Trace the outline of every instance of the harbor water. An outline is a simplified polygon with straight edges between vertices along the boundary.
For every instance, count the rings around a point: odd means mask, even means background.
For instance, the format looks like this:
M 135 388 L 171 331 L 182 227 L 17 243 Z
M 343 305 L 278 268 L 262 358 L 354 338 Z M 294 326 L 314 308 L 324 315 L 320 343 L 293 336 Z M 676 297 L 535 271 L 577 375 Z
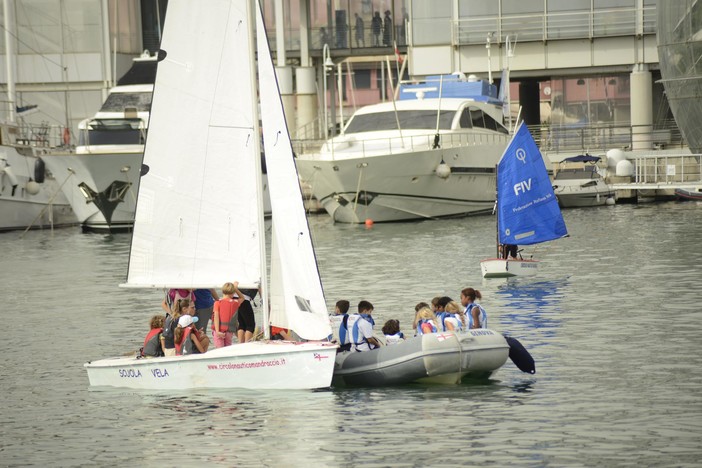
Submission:
M 524 467 L 657 466 L 702 466 L 702 355 L 699 351 L 702 318 L 700 285 L 702 281 L 702 202 L 666 203 L 565 210 L 564 216 L 571 236 L 540 247 L 535 256 L 544 261 L 536 278 L 482 280 L 479 259 L 494 255 L 495 231 L 493 216 L 448 220 L 363 226 L 333 225 L 327 215 L 309 218 L 329 307 L 340 299 L 372 301 L 378 334 L 385 320 L 397 317 L 405 334 L 410 334 L 414 305 L 441 294 L 458 298 L 461 289 L 470 286 L 481 290 L 490 328 L 518 337 L 536 359 L 536 375 L 523 374 L 509 361 L 491 380 L 455 386 L 410 385 L 391 388 L 332 389 L 317 391 L 225 391 L 151 392 L 90 389 L 83 362 L 126 353 L 141 347 L 151 315 L 161 313 L 162 291 L 118 288 L 126 276 L 130 235 L 83 235 L 77 228 L 0 234 L 0 276 L 4 290 L 0 412 L 0 466 L 386 466 L 517 466 Z

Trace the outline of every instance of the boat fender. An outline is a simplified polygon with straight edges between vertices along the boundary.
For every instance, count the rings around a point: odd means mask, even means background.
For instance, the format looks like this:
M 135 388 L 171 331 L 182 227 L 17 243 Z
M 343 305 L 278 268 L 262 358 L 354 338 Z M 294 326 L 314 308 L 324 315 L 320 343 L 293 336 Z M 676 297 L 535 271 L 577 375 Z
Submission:
M 45 179 L 45 163 L 41 158 L 37 158 L 35 162 L 34 173 L 34 180 L 38 183 L 43 183 Z
M 521 371 L 526 373 L 535 374 L 535 363 L 533 358 L 520 342 L 515 338 L 505 335 L 504 336 L 510 348 L 509 351 L 509 357 L 512 361 Z
M 435 172 L 438 177 L 442 179 L 448 179 L 451 174 L 451 169 L 449 165 L 445 163 L 442 159 L 439 165 L 436 167 Z
M 31 195 L 37 195 L 40 191 L 40 187 L 38 183 L 33 180 L 30 179 L 27 183 L 25 188 L 26 192 L 30 194 Z
M 63 131 L 62 137 L 64 146 L 69 146 L 70 144 L 71 137 L 70 136 L 70 129 L 67 127 L 65 127 Z

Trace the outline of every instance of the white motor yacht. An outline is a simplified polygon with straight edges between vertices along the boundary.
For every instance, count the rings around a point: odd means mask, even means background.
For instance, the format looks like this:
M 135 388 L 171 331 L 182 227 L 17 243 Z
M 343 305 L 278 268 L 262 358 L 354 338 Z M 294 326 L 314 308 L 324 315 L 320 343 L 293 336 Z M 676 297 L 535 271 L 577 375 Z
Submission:
M 303 183 L 309 184 L 316 198 L 336 222 L 350 223 L 402 221 L 457 216 L 492 211 L 495 199 L 495 168 L 509 140 L 508 130 L 503 124 L 503 102 L 497 99 L 496 87 L 472 76 L 467 79 L 460 75 L 427 77 L 425 82 L 401 85 L 398 101 L 365 106 L 353 115 L 341 134 L 325 142 L 318 153 L 299 154 L 297 164 Z
M 564 159 L 561 164 L 566 165 L 575 163 L 581 167 L 563 167 L 555 175 L 553 182 L 553 189 L 562 208 L 600 206 L 614 203 L 615 190 L 607 184 L 604 178 L 599 172 L 596 163 L 602 158 L 595 156 L 581 155 Z
M 79 140 L 74 152 L 58 151 L 48 153 L 44 158 L 48 167 L 60 178 L 64 174 L 71 177 L 71 181 L 63 186 L 63 190 L 79 220 L 84 231 L 109 232 L 128 231 L 132 229 L 134 220 L 136 195 L 138 188 L 156 69 L 156 57 L 146 52 L 134 60 L 132 66 L 111 90 L 100 110 L 91 118 L 83 120 L 79 125 Z

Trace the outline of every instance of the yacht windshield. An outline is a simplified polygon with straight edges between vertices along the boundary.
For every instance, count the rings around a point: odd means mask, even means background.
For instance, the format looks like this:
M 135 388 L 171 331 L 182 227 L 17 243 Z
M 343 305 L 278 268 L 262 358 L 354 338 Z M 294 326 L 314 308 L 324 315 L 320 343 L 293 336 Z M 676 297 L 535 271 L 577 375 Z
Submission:
M 358 133 L 374 131 L 393 130 L 397 130 L 397 123 L 395 111 L 355 115 L 349 123 L 345 130 L 345 133 Z M 437 123 L 437 110 L 409 110 L 407 111 L 398 111 L 397 115 L 402 130 L 415 129 L 435 130 Z M 452 110 L 441 110 L 439 120 L 439 129 L 447 130 L 451 129 L 451 125 L 456 112 Z
M 138 112 L 150 112 L 152 92 L 141 92 L 139 93 L 113 93 L 109 95 L 100 110 L 102 112 L 124 112 L 126 108 L 134 108 Z

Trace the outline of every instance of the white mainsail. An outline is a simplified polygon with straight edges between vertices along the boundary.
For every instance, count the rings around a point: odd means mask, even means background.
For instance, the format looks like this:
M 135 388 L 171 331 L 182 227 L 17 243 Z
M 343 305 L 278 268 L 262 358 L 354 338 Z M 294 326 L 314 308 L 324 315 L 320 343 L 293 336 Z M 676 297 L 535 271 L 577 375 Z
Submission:
M 272 240 L 270 296 L 270 324 L 291 329 L 304 339 L 325 339 L 331 334 L 331 329 L 307 220 L 300 186 L 294 161 L 291 143 L 260 9 L 257 13 L 257 44 L 261 118 L 272 215 Z
M 144 164 L 149 168 L 140 183 L 128 273 L 127 286 L 146 287 L 212 287 L 236 280 L 249 287 L 258 284 L 261 278 L 260 217 L 263 213 L 257 201 L 257 160 L 260 156 L 260 142 L 252 103 L 255 87 L 251 80 L 254 59 L 248 46 L 250 32 L 246 1 L 236 2 L 209 0 L 206 5 L 200 2 L 183 1 L 169 10 L 161 46 L 166 55 L 159 63 L 154 90 L 148 138 L 145 145 Z

